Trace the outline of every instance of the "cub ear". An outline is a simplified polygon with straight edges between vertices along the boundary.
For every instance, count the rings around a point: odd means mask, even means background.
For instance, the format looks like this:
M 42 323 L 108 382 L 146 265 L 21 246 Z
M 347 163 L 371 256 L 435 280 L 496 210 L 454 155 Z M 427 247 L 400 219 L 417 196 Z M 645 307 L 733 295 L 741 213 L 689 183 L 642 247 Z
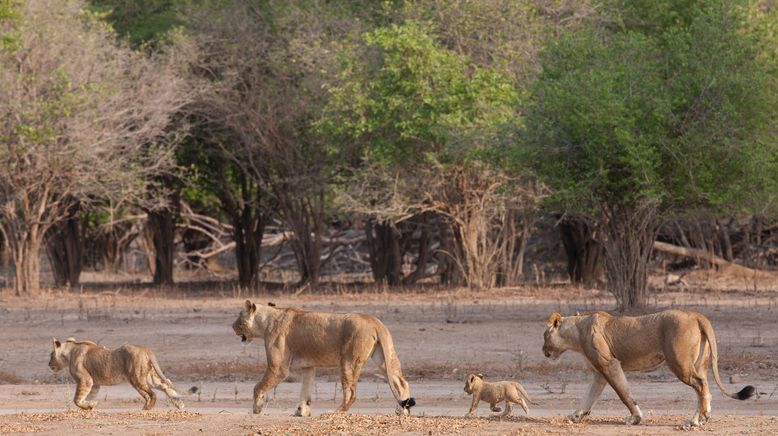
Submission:
M 268 306 L 272 307 L 276 307 L 276 304 L 272 302 L 268 302 Z
M 245 305 L 246 311 L 248 314 L 252 314 L 256 312 L 256 305 L 251 302 L 250 300 L 246 300 Z
M 481 373 L 477 373 L 479 374 L 476 374 L 476 378 L 477 377 L 481 379 L 485 378 L 483 377 L 485 376 Z
M 60 341 L 56 340 L 56 338 L 54 337 L 52 337 L 52 342 L 53 348 L 59 348 L 61 345 Z
M 552 328 L 550 327 L 557 328 L 558 328 L 561 323 L 562 317 L 560 313 L 556 312 L 553 313 L 548 316 L 547 321 L 547 327 Z

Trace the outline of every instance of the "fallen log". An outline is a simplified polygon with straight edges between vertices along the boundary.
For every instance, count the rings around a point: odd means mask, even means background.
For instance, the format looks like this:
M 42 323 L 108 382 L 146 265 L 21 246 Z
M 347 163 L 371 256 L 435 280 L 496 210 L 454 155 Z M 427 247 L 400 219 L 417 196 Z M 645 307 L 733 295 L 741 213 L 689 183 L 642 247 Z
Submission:
M 767 272 L 750 268 L 728 261 L 709 252 L 701 249 L 682 247 L 658 241 L 654 241 L 654 249 L 661 252 L 687 257 L 703 260 L 714 265 L 725 268 L 731 272 L 739 274 L 755 276 Z

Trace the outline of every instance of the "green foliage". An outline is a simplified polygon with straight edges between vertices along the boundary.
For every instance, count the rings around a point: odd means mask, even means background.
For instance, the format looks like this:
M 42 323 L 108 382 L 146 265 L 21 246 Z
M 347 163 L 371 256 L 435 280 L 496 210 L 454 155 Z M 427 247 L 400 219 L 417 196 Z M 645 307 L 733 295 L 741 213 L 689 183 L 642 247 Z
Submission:
M 178 14 L 179 9 L 191 3 L 190 0 L 90 0 L 93 8 L 106 14 L 107 20 L 111 23 L 118 34 L 129 39 L 130 43 L 133 47 L 139 47 L 145 44 L 156 44 L 168 31 L 181 24 L 181 20 Z
M 510 81 L 492 69 L 475 67 L 467 58 L 443 47 L 427 32 L 428 23 L 410 22 L 381 28 L 364 35 L 365 48 L 349 52 L 344 58 L 340 85 L 331 88 L 331 99 L 321 126 L 325 133 L 337 138 L 333 143 L 347 142 L 363 148 L 368 158 L 388 163 L 422 162 L 429 159 L 445 162 L 460 162 L 477 157 L 489 143 L 485 139 L 501 125 L 514 121 L 519 96 Z
M 564 36 L 549 46 L 542 57 L 543 71 L 535 84 L 525 134 L 532 148 L 538 173 L 554 190 L 558 208 L 576 211 L 596 210 L 604 206 L 632 206 L 645 199 L 658 200 L 666 212 L 688 207 L 732 208 L 764 204 L 778 192 L 775 123 L 778 106 L 774 52 L 762 33 L 750 32 L 741 2 L 720 1 L 612 2 L 623 21 L 623 26 L 595 25 Z
M 20 40 L 20 36 L 16 28 L 19 18 L 19 0 L 0 0 L 0 50 L 8 50 L 12 51 L 17 48 Z

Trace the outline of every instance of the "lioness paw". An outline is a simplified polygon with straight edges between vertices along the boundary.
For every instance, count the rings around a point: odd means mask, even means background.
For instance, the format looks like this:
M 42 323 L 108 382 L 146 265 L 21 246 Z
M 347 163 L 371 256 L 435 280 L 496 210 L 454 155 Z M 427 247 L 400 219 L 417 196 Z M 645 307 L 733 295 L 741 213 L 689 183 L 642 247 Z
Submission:
M 630 415 L 625 418 L 625 423 L 628 425 L 638 425 L 641 421 L 641 416 L 638 416 Z
M 589 414 L 591 412 L 586 412 L 578 410 L 579 411 L 576 411 L 572 414 L 567 416 L 567 420 L 573 423 L 579 423 L 583 421 Z

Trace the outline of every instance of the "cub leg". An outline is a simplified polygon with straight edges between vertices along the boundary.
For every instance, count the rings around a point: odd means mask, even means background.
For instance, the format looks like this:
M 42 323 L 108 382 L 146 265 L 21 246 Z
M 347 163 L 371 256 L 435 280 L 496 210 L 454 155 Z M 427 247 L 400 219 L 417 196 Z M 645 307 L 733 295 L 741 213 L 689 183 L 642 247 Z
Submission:
M 471 406 L 468 413 L 464 416 L 468 417 L 472 417 L 475 416 L 475 412 L 477 409 L 480 402 L 480 392 L 474 392 L 472 398 Z
M 130 380 L 130 383 L 143 398 L 145 400 L 145 404 L 142 410 L 151 410 L 154 406 L 156 402 L 156 395 L 153 391 L 149 386 L 146 380 Z
M 298 407 L 293 416 L 301 416 L 305 417 L 310 416 L 311 413 L 310 408 L 312 391 L 315 380 L 315 368 L 313 367 L 302 369 L 302 386 L 300 400 Z
M 85 401 L 92 402 L 96 405 L 97 403 L 97 396 L 99 395 L 100 387 L 99 385 L 93 384 L 91 390 L 87 396 Z
M 515 386 L 514 388 L 506 390 L 506 405 L 510 402 L 515 403 L 520 405 L 526 414 L 528 414 L 528 406 L 524 399 L 521 395 L 518 390 L 518 386 Z
M 86 410 L 90 410 L 97 406 L 97 402 L 89 398 L 93 387 L 93 379 L 88 375 L 77 380 L 77 386 L 74 398 L 74 403 L 80 408 Z
M 598 372 L 592 372 L 593 378 L 586 395 L 582 400 L 579 408 L 566 418 L 572 422 L 580 422 L 590 414 L 592 407 L 601 394 L 608 381 Z
M 500 415 L 501 418 L 507 416 L 511 414 L 512 410 L 512 406 L 511 401 L 506 398 L 505 403 L 505 408 L 503 412 Z
M 154 388 L 164 392 L 168 398 L 169 398 L 176 408 L 181 409 L 184 407 L 184 403 L 180 399 L 179 395 L 172 386 L 172 382 L 168 379 L 165 379 L 157 375 L 155 371 L 150 373 L 151 385 Z
M 493 403 L 491 404 L 490 405 L 490 410 L 494 412 L 501 412 L 502 410 L 503 409 L 495 404 L 497 403 Z

